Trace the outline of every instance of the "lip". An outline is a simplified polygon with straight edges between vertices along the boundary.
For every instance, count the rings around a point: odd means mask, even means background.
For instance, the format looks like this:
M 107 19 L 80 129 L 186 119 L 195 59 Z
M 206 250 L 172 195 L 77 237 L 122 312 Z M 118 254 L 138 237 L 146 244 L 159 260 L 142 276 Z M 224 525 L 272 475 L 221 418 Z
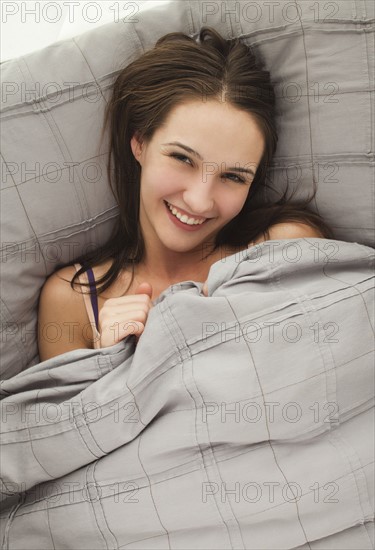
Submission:
M 190 225 L 185 224 L 175 217 L 170 210 L 166 201 L 164 201 L 165 207 L 170 220 L 178 227 L 185 230 L 186 231 L 196 231 L 202 228 L 209 219 L 208 217 L 202 224 Z

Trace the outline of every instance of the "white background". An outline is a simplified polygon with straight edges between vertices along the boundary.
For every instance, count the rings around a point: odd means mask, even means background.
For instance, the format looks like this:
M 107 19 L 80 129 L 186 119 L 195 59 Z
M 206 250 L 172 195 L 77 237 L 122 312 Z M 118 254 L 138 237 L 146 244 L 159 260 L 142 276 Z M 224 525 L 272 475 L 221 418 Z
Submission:
M 6 60 L 26 54 L 44 47 L 54 42 L 68 38 L 107 23 L 117 21 L 121 24 L 121 20 L 125 18 L 127 21 L 136 20 L 141 12 L 156 5 L 165 3 L 171 0 L 140 0 L 132 1 L 100 0 L 96 1 L 82 0 L 68 0 L 14 1 L 0 0 L 1 18 L 0 61 Z

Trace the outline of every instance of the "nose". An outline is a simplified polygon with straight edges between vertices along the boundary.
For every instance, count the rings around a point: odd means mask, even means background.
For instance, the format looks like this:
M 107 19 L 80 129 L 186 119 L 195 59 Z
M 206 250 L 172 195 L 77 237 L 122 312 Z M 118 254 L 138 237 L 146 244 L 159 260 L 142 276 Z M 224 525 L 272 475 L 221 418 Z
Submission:
M 187 210 L 192 213 L 202 217 L 212 217 L 215 203 L 213 196 L 214 192 L 213 186 L 213 182 L 207 179 L 204 183 L 201 178 L 194 182 L 190 182 L 189 186 L 185 190 L 183 194 L 183 200 Z

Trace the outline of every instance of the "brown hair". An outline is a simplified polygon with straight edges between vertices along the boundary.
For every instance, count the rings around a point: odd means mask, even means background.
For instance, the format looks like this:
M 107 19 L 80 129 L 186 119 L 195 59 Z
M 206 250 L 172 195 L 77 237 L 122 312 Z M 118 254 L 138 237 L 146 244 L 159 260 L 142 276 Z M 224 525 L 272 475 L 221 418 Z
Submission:
M 122 268 L 132 266 L 132 276 L 128 289 L 134 280 L 134 265 L 142 261 L 145 249 L 139 222 L 140 180 L 140 166 L 134 158 L 129 142 L 136 131 L 142 140 L 150 140 L 157 129 L 162 125 L 173 108 L 186 100 L 197 99 L 205 101 L 211 99 L 220 100 L 224 97 L 233 106 L 249 113 L 255 118 L 265 138 L 265 149 L 245 203 L 240 213 L 216 234 L 214 250 L 223 245 L 246 248 L 249 243 L 261 235 L 269 239 L 268 229 L 274 224 L 289 221 L 297 221 L 310 224 L 326 238 L 333 238 L 332 231 L 319 215 L 306 208 L 316 194 L 317 188 L 311 197 L 294 203 L 287 199 L 287 188 L 279 201 L 270 204 L 265 192 L 270 186 L 267 180 L 267 172 L 277 145 L 277 134 L 275 120 L 275 97 L 269 74 L 256 59 L 250 47 L 237 38 L 227 41 L 214 29 L 205 26 L 199 31 L 198 41 L 180 32 L 169 33 L 158 40 L 153 48 L 122 69 L 115 80 L 111 97 L 106 109 L 102 137 L 109 122 L 110 127 L 110 151 L 107 168 L 111 190 L 119 206 L 119 215 L 108 243 L 75 259 L 83 265 L 70 282 L 72 287 L 76 278 L 88 268 L 110 259 L 114 260 L 110 268 L 97 283 L 102 285 L 98 292 L 104 292 L 116 279 Z

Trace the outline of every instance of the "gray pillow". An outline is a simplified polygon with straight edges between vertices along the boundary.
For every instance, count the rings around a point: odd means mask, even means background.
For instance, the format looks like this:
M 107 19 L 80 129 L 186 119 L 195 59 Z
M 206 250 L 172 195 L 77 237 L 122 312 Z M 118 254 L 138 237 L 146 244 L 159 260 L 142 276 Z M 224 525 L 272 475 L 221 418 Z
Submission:
M 265 63 L 275 83 L 279 110 L 279 145 L 270 174 L 275 186 L 282 192 L 288 180 L 304 196 L 311 191 L 313 177 L 319 185 L 314 207 L 332 225 L 336 239 L 374 246 L 373 127 L 374 54 L 372 25 L 374 17 L 374 3 L 370 0 L 355 3 L 344 0 L 323 3 L 307 0 L 297 5 L 291 2 L 230 2 L 174 1 L 50 46 L 31 54 L 1 64 L 2 91 L 1 114 L 2 129 L 1 184 L 2 275 L 1 330 L 1 378 L 8 378 L 39 362 L 37 343 L 37 310 L 40 291 L 47 277 L 60 266 L 71 263 L 90 247 L 101 246 L 110 235 L 118 210 L 108 185 L 106 170 L 108 139 L 99 147 L 104 108 L 113 80 L 119 69 L 153 46 L 159 37 L 171 31 L 181 31 L 195 37 L 203 25 L 215 28 L 226 38 L 241 36 Z

